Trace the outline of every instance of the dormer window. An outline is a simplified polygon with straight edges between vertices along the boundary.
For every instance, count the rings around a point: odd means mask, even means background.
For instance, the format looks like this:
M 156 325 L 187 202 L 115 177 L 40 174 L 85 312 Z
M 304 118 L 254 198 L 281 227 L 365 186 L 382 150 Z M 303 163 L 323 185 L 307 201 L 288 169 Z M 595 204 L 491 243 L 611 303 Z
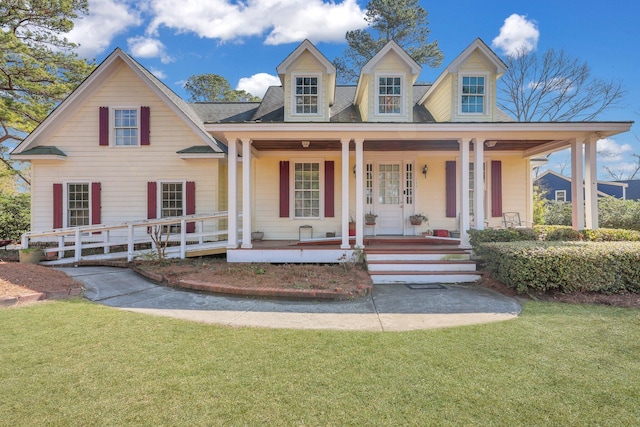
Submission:
M 402 78 L 397 76 L 380 76 L 378 79 L 378 85 L 377 110 L 378 114 L 401 114 L 402 96 Z
M 485 114 L 487 109 L 485 105 L 486 99 L 486 77 L 481 75 L 470 75 L 468 76 L 462 76 L 460 85 L 461 89 L 460 108 L 460 112 L 464 114 Z
M 308 75 L 306 76 L 294 76 L 295 84 L 295 93 L 294 97 L 295 109 L 295 114 L 311 114 L 318 115 L 319 93 L 319 77 Z

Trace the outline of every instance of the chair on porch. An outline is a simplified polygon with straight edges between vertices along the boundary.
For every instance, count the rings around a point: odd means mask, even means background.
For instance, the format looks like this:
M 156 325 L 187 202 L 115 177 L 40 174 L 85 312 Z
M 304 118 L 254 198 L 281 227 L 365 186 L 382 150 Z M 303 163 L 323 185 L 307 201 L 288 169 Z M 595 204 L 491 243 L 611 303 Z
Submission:
M 529 223 L 529 225 L 522 223 L 525 222 L 521 220 L 519 212 L 503 212 L 503 226 L 506 228 L 525 228 L 530 227 L 534 224 Z

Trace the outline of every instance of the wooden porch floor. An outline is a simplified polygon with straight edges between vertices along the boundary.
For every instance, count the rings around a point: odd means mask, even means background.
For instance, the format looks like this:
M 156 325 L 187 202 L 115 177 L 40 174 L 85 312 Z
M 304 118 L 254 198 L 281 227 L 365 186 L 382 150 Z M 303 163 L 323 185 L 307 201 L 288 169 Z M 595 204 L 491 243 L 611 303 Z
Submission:
M 451 238 L 410 236 L 366 236 L 363 241 L 366 250 L 444 250 L 459 249 L 460 240 Z M 287 240 L 272 240 L 252 241 L 253 249 L 266 249 L 270 250 L 285 249 L 299 249 L 303 248 L 326 249 L 336 250 L 340 248 L 342 241 L 340 238 L 321 238 L 319 239 Z M 355 245 L 355 238 L 351 237 L 349 242 L 352 247 Z

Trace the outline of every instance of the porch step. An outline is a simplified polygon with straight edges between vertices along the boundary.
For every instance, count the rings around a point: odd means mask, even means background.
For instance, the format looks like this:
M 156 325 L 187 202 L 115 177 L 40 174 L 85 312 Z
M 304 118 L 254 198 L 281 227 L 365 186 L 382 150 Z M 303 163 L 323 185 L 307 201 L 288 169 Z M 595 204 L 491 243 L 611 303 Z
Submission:
M 476 281 L 482 277 L 476 270 L 476 263 L 470 259 L 469 251 L 454 247 L 426 248 L 404 247 L 406 248 L 380 249 L 366 248 L 367 264 L 370 275 L 374 284 L 411 283 L 459 283 Z
M 393 271 L 378 271 L 369 273 L 374 284 L 383 284 L 430 283 L 448 283 L 446 284 L 475 282 L 481 278 L 481 274 L 475 271 L 440 271 L 436 272 L 414 271 L 405 271 L 401 272 Z

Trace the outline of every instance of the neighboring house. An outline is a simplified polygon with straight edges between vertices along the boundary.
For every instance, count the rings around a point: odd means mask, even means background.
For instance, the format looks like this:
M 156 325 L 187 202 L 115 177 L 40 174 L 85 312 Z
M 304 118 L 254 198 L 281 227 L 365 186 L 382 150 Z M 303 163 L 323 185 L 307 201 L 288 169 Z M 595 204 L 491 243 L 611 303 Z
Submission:
M 625 184 L 627 185 L 625 193 L 625 199 L 630 200 L 640 200 L 640 180 L 636 179 L 630 180 L 617 180 L 614 182 Z
M 539 186 L 544 193 L 544 197 L 548 200 L 553 201 L 561 201 L 572 202 L 572 179 L 551 170 L 547 170 L 534 180 L 534 185 Z M 612 181 L 597 181 L 597 191 L 598 197 L 610 196 L 624 200 L 629 199 L 628 188 L 630 182 Z
M 409 223 L 410 214 L 427 213 L 430 229 L 461 230 L 461 246 L 468 247 L 468 228 L 501 225 L 503 211 L 518 212 L 526 222 L 532 220 L 532 184 L 530 158 L 569 147 L 582 166 L 583 147 L 594 153 L 596 140 L 628 131 L 632 122 L 516 123 L 496 106 L 496 80 L 505 72 L 505 65 L 483 41 L 477 38 L 447 67 L 433 84 L 416 84 L 422 68 L 392 40 L 362 68 L 357 86 L 336 85 L 336 68 L 310 41 L 304 40 L 276 69 L 283 85 L 269 88 L 261 103 L 186 103 L 121 49 L 117 49 L 11 153 L 13 159 L 31 161 L 32 227 L 33 232 L 91 224 L 115 224 L 149 218 L 228 211 L 228 250 L 230 259 L 258 260 L 265 249 L 251 251 L 250 231 L 261 230 L 267 240 L 298 240 L 302 225 L 311 225 L 314 237 L 335 231 L 342 249 L 364 246 L 364 234 L 408 236 L 422 231 Z M 364 226 L 364 214 L 371 211 L 379 216 L 373 229 Z M 356 220 L 354 243 L 348 239 L 350 216 Z M 590 217 L 587 203 L 587 227 L 597 226 Z M 596 167 L 587 157 L 587 173 Z M 578 202 L 573 209 L 585 209 Z M 573 226 L 584 228 L 584 221 Z

